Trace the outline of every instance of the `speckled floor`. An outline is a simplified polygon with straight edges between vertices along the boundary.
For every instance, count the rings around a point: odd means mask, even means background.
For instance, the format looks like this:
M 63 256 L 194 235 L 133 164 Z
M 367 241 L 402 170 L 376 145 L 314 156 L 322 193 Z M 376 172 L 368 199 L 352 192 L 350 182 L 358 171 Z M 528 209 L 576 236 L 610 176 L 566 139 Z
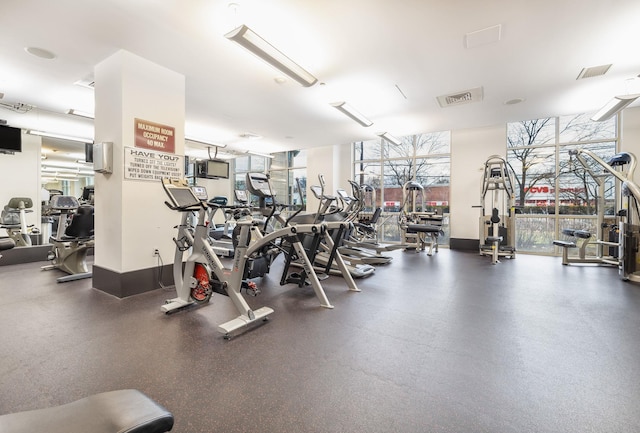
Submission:
M 324 284 L 335 310 L 321 309 L 311 289 L 279 285 L 279 265 L 260 283 L 264 294 L 247 300 L 255 308 L 266 305 L 276 310 L 267 323 L 226 342 L 214 326 L 235 316 L 228 299 L 215 294 L 213 304 L 165 316 L 159 307 L 174 291 L 163 289 L 121 300 L 91 288 L 91 279 L 57 285 L 57 271 L 41 272 L 39 263 L 0 267 L 0 414 L 65 403 L 94 393 L 123 388 L 138 388 L 172 411 L 176 419 L 174 432 L 520 432 L 640 432 L 640 285 L 620 281 L 614 268 L 562 266 L 559 258 L 520 255 L 492 267 L 488 257 L 443 249 L 435 256 L 394 251 L 394 263 L 377 269 L 375 276 L 357 281 L 362 293 L 348 292 L 343 281 L 334 276 Z

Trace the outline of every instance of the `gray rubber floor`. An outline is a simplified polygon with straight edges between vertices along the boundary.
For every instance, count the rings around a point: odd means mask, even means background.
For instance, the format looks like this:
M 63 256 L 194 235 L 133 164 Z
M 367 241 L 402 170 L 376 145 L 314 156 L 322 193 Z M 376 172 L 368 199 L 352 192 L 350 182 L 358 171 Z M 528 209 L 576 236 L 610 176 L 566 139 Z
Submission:
M 178 432 L 640 432 L 640 285 L 619 280 L 616 268 L 560 265 L 560 258 L 521 255 L 492 266 L 488 257 L 443 249 L 432 257 L 419 253 L 396 251 L 392 264 L 377 268 L 375 276 L 357 281 L 362 293 L 348 292 L 342 279 L 333 276 L 323 284 L 335 310 L 321 308 L 311 289 L 279 285 L 280 263 L 258 284 L 264 293 L 248 300 L 253 307 L 270 306 L 276 311 L 267 323 L 226 342 L 214 326 L 236 316 L 228 298 L 215 294 L 212 304 L 166 316 L 159 310 L 164 300 L 175 294 L 167 288 L 120 300 L 91 288 L 91 280 L 57 284 L 58 271 L 40 271 L 41 263 L 0 267 L 0 414 L 66 403 L 94 393 L 123 388 L 138 388 L 174 413 Z

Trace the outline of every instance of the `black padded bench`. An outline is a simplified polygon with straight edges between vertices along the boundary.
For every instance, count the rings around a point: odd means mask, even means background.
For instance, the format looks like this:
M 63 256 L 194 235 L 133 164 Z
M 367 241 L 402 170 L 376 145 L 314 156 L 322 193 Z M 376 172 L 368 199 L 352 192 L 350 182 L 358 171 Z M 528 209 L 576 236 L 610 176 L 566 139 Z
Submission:
M 126 389 L 97 394 L 60 406 L 15 413 L 0 416 L 0 432 L 5 433 L 164 433 L 172 430 L 174 419 L 171 413 L 138 390 Z
M 573 248 L 577 248 L 577 243 L 573 241 L 563 240 L 553 240 L 553 245 L 560 246 L 563 250 L 562 261 L 563 265 L 568 265 L 571 261 L 568 255 L 568 250 Z M 591 238 L 591 233 L 584 230 L 579 230 L 567 228 L 561 230 L 563 235 L 580 239 L 586 240 Z M 585 255 L 586 242 L 583 242 L 581 246 L 579 255 L 583 260 Z
M 438 237 L 444 234 L 442 227 L 438 225 L 409 223 L 403 226 L 405 231 L 405 240 L 410 243 L 411 242 L 406 240 L 410 236 L 415 238 L 416 252 L 422 250 L 426 250 L 427 246 L 429 247 L 427 254 L 431 256 L 434 249 L 438 253 Z
M 430 233 L 443 234 L 442 229 L 440 226 L 421 224 L 408 224 L 406 227 L 406 231 L 409 233 Z
M 575 237 L 583 239 L 587 239 L 591 237 L 591 233 L 587 231 L 583 230 L 571 229 L 564 228 L 566 229 L 562 229 L 562 234 L 573 237 Z

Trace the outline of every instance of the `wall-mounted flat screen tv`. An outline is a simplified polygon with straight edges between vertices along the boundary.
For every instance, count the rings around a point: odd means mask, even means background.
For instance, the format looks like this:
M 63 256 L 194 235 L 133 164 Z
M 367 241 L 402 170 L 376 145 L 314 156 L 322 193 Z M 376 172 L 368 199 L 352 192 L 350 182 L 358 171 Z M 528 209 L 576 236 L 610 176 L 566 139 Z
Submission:
M 206 178 L 218 178 L 229 179 L 229 162 L 222 160 L 206 160 Z
M 0 151 L 9 152 L 22 152 L 21 129 L 4 125 L 0 125 Z

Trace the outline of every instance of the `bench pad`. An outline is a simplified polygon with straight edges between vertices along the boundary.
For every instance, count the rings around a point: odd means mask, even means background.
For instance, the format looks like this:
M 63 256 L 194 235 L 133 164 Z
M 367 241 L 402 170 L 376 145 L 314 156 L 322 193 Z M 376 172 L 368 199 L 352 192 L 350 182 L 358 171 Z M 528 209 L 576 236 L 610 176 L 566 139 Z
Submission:
M 437 233 L 439 234 L 442 230 L 442 228 L 438 226 L 421 224 L 408 224 L 406 227 L 407 232 L 412 233 L 424 232 L 427 233 Z
M 0 432 L 5 433 L 159 433 L 169 432 L 172 428 L 175 420 L 172 414 L 138 390 L 126 389 L 97 394 L 60 406 L 15 413 L 0 416 Z
M 554 240 L 553 243 L 554 245 L 566 248 L 576 248 L 577 246 L 574 242 L 558 240 Z

